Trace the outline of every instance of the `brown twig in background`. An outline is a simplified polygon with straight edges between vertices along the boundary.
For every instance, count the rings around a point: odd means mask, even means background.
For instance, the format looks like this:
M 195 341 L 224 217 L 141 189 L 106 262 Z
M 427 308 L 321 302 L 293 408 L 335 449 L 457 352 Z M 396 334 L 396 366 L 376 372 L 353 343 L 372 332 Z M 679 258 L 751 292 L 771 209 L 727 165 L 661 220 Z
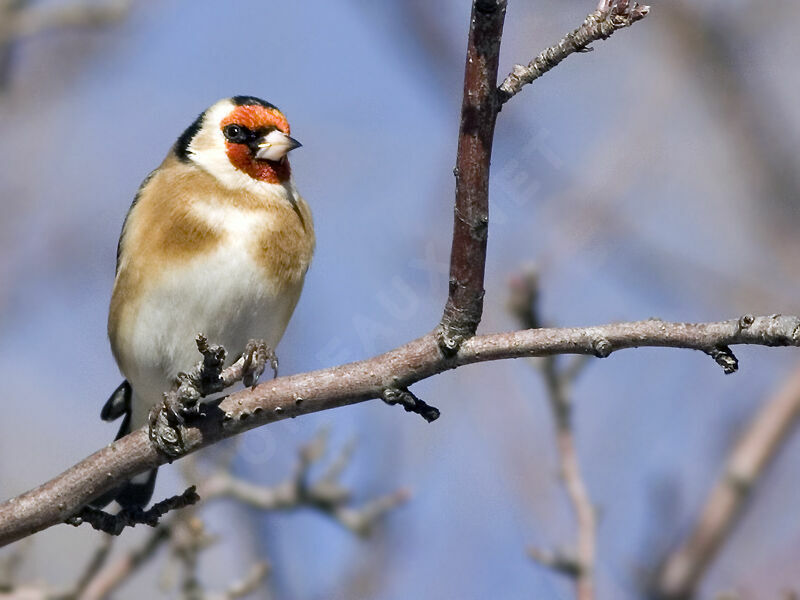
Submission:
M 0 91 L 7 83 L 10 75 L 11 59 L 14 45 L 20 40 L 43 32 L 72 27 L 97 27 L 119 21 L 127 15 L 131 5 L 131 0 L 111 0 L 103 4 L 88 2 L 76 2 L 72 4 L 34 7 L 30 0 L 0 0 Z
M 171 529 L 172 552 L 174 557 L 180 564 L 183 570 L 179 588 L 181 597 L 187 600 L 203 600 L 206 596 L 198 574 L 200 554 L 211 546 L 215 540 L 206 531 L 203 521 L 192 514 L 188 515 L 184 513 L 181 517 L 176 519 Z
M 559 42 L 541 53 L 527 65 L 514 65 L 512 72 L 507 76 L 498 89 L 499 102 L 502 105 L 518 93 L 526 85 L 537 79 L 556 66 L 571 54 L 590 50 L 589 46 L 596 41 L 606 39 L 620 29 L 628 27 L 647 16 L 650 7 L 625 0 L 600 0 L 597 11 L 589 14 L 582 25 L 562 38 Z
M 198 482 L 198 492 L 206 503 L 219 499 L 232 499 L 247 506 L 263 511 L 285 511 L 309 508 L 328 516 L 348 530 L 361 537 L 369 535 L 377 523 L 391 510 L 407 501 L 409 494 L 403 489 L 369 501 L 360 507 L 351 506 L 351 493 L 339 480 L 344 470 L 350 463 L 354 446 L 348 443 L 312 482 L 310 475 L 312 469 L 320 467 L 328 451 L 328 433 L 323 429 L 307 444 L 299 449 L 297 467 L 286 480 L 275 485 L 255 485 L 231 474 L 233 453 L 215 457 L 209 473 L 201 469 L 197 455 L 190 456 L 180 464 L 186 481 Z M 203 591 L 197 576 L 196 568 L 199 555 L 213 541 L 203 527 L 202 521 L 192 512 L 173 513 L 158 525 L 139 548 L 132 550 L 101 570 L 97 570 L 85 586 L 85 592 L 77 596 L 80 600 L 102 600 L 107 599 L 167 543 L 182 567 L 181 587 L 185 597 L 198 596 L 209 599 L 240 597 L 259 584 L 268 571 L 268 565 L 262 562 L 255 565 L 248 576 L 219 594 L 210 594 Z
M 83 572 L 72 589 L 63 597 L 70 599 L 77 599 L 84 593 L 90 584 L 106 563 L 113 547 L 114 537 L 110 535 L 102 536 L 101 542 L 95 550 L 90 560 L 87 564 Z
M 670 323 L 656 319 L 583 328 L 546 328 L 476 336 L 465 341 L 455 356 L 447 357 L 441 353 L 436 335 L 431 333 L 374 358 L 332 368 L 279 378 L 233 394 L 206 408 L 207 414 L 195 422 L 177 426 L 184 455 L 259 426 L 289 418 L 381 397 L 387 387 L 409 386 L 432 375 L 464 365 L 502 359 L 563 354 L 582 354 L 606 357 L 616 350 L 645 346 L 684 348 L 705 351 L 740 344 L 775 346 L 800 346 L 800 317 L 778 315 L 761 316 L 745 315 L 738 319 L 706 324 Z M 50 481 L 0 505 L 0 546 L 67 520 L 94 498 L 136 475 L 170 461 L 150 442 L 148 428 L 144 427 L 98 451 Z
M 160 547 L 169 541 L 171 533 L 171 521 L 167 519 L 151 532 L 141 546 L 125 554 L 120 558 L 95 574 L 87 583 L 82 593 L 78 596 L 78 600 L 103 600 L 109 597 L 124 582 L 146 562 L 155 555 Z
M 371 501 L 359 508 L 350 507 L 351 492 L 339 482 L 340 475 L 350 461 L 352 445 L 346 446 L 317 479 L 312 481 L 310 475 L 313 468 L 318 465 L 327 453 L 328 441 L 327 430 L 321 430 L 315 438 L 300 449 L 298 462 L 292 475 L 280 484 L 268 486 L 254 484 L 233 476 L 228 469 L 218 469 L 205 479 L 201 490 L 204 498 L 229 497 L 254 508 L 266 511 L 294 510 L 305 507 L 314 509 L 328 515 L 345 528 L 360 536 L 368 535 L 376 523 L 389 511 L 408 500 L 409 493 L 402 489 Z
M 596 557 L 596 513 L 581 472 L 572 423 L 572 400 L 569 388 L 586 364 L 585 357 L 578 357 L 570 364 L 560 368 L 554 355 L 537 360 L 535 364 L 543 376 L 556 430 L 556 440 L 561 477 L 577 521 L 577 541 L 574 553 L 553 553 L 534 548 L 529 549 L 529 555 L 538 562 L 574 579 L 577 600 L 593 600 L 595 593 L 594 577 Z M 543 324 L 538 311 L 539 301 L 539 278 L 536 270 L 528 270 L 512 280 L 509 309 L 524 328 L 540 328 Z
M 714 485 L 698 518 L 686 539 L 666 560 L 659 572 L 654 587 L 654 595 L 664 600 L 684 600 L 694 597 L 698 585 L 718 551 L 737 523 L 755 486 L 791 432 L 795 430 L 800 413 L 800 367 L 786 381 L 774 396 L 766 402 L 741 436 L 728 457 L 723 473 Z

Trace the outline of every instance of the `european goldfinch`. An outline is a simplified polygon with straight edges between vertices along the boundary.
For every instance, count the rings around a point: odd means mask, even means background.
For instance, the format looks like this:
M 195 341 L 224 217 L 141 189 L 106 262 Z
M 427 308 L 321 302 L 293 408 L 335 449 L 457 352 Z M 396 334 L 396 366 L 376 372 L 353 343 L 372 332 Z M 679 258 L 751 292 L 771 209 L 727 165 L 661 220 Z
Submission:
M 108 320 L 108 332 L 114 357 L 126 379 L 108 401 L 101 415 L 106 421 L 125 415 L 118 438 L 147 423 L 149 410 L 160 401 L 180 371 L 188 371 L 199 359 L 195 339 L 199 333 L 228 349 L 229 363 L 243 352 L 249 339 L 261 339 L 273 350 L 281 338 L 299 298 L 315 244 L 311 211 L 296 189 L 286 154 L 301 145 L 290 136 L 290 127 L 283 113 L 270 103 L 247 95 L 221 100 L 206 110 L 182 133 L 160 166 L 144 180 L 125 219 L 118 247 L 116 273 Z M 103 497 L 100 506 L 115 499 L 124 507 L 144 507 L 152 495 L 155 471 Z

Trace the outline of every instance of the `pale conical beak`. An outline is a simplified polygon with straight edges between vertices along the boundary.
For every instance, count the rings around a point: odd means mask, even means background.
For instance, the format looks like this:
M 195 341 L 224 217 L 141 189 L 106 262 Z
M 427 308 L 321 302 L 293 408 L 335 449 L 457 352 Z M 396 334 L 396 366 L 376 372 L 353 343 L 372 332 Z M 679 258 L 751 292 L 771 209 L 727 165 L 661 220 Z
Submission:
M 288 152 L 301 146 L 298 141 L 286 134 L 276 129 L 272 131 L 258 140 L 257 145 L 258 150 L 255 155 L 257 159 L 278 161 L 284 158 Z

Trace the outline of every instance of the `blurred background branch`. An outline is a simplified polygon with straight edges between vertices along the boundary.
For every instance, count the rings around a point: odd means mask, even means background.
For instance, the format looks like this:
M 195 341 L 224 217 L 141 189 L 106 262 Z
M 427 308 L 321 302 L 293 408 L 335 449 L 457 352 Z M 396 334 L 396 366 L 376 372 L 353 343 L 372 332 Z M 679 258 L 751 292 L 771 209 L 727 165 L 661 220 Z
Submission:
M 0 600 L 23 600 L 27 598 L 40 598 L 44 600 L 103 600 L 111 597 L 156 556 L 163 547 L 168 547 L 170 556 L 164 581 L 172 583 L 186 600 L 220 600 L 244 597 L 260 587 L 269 570 L 267 561 L 256 562 L 241 580 L 232 582 L 223 592 L 207 592 L 198 572 L 200 555 L 216 543 L 218 537 L 209 533 L 197 506 L 169 514 L 158 526 L 149 531 L 139 545 L 110 561 L 112 546 L 118 538 L 105 535 L 74 584 L 55 588 L 45 584 L 22 584 L 16 581 L 14 575 L 21 567 L 30 546 L 21 544 L 0 562 Z M 198 490 L 206 502 L 227 499 L 262 512 L 290 511 L 305 509 L 317 511 L 359 537 L 367 537 L 378 523 L 393 509 L 407 502 L 410 494 L 404 490 L 381 496 L 356 507 L 351 506 L 351 492 L 339 480 L 351 461 L 354 445 L 349 443 L 326 465 L 321 464 L 328 451 L 328 431 L 322 428 L 312 441 L 300 448 L 294 472 L 282 483 L 271 486 L 253 484 L 232 475 L 235 443 L 228 449 L 212 454 L 205 462 L 195 454 L 180 462 L 185 481 L 198 483 Z M 310 471 L 316 466 L 323 468 L 321 474 L 312 478 Z M 170 576 L 169 566 L 178 571 L 178 577 Z
M 698 586 L 703 576 L 732 531 L 754 490 L 790 434 L 796 430 L 800 409 L 800 368 L 796 368 L 775 394 L 764 402 L 740 436 L 726 461 L 722 473 L 711 490 L 696 521 L 682 543 L 666 558 L 655 581 L 654 597 L 665 600 L 687 600 L 696 597 Z
M 578 455 L 572 416 L 573 412 L 572 385 L 585 367 L 589 358 L 585 356 L 574 357 L 565 366 L 556 355 L 531 360 L 542 375 L 556 431 L 556 442 L 560 476 L 576 519 L 577 536 L 574 551 L 553 551 L 531 548 L 528 555 L 541 564 L 574 579 L 577 600 L 591 600 L 595 599 L 596 537 L 596 513 L 583 476 Z M 509 309 L 523 329 L 536 329 L 545 326 L 540 315 L 540 298 L 539 275 L 535 268 L 531 267 L 512 277 L 510 288 Z
M 16 46 L 26 38 L 64 28 L 101 27 L 118 22 L 126 17 L 132 4 L 132 0 L 105 0 L 101 3 L 93 1 L 83 1 L 45 6 L 40 6 L 33 0 L 0 0 L 0 92 L 9 84 L 13 63 L 13 56 Z

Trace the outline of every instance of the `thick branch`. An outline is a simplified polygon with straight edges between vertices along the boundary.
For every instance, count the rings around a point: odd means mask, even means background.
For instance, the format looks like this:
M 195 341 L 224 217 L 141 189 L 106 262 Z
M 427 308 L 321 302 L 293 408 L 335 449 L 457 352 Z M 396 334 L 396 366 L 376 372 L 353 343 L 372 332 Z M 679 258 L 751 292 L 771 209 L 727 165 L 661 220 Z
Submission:
M 792 374 L 775 396 L 766 403 L 741 437 L 731 453 L 722 475 L 716 483 L 688 537 L 669 557 L 661 570 L 656 584 L 655 595 L 659 598 L 673 600 L 693 598 L 698 584 L 723 543 L 735 526 L 754 487 L 790 433 L 796 429 L 800 411 L 800 368 Z
M 184 455 L 258 426 L 288 418 L 381 397 L 387 387 L 405 387 L 438 373 L 472 363 L 529 356 L 548 356 L 556 354 L 586 354 L 604 357 L 619 349 L 645 346 L 685 348 L 708 352 L 711 348 L 741 344 L 776 346 L 800 346 L 800 317 L 778 315 L 759 317 L 747 315 L 739 319 L 705 324 L 668 323 L 657 319 L 585 328 L 548 328 L 478 336 L 465 341 L 455 356 L 443 357 L 434 332 L 386 353 L 370 359 L 323 370 L 279 378 L 231 395 L 206 409 L 208 414 L 197 422 L 197 427 L 181 427 Z M 0 546 L 64 521 L 75 514 L 90 500 L 136 475 L 170 461 L 149 440 L 147 428 L 142 428 L 100 450 L 45 484 L 0 505 Z
M 488 223 L 489 172 L 495 124 L 500 105 L 496 91 L 499 53 L 506 7 L 506 0 L 475 0 L 472 11 L 465 70 L 464 87 L 455 174 L 456 184 L 454 219 L 449 281 L 449 295 L 437 334 L 439 343 L 444 353 L 453 354 L 464 340 L 474 335 L 482 315 Z
M 517 64 L 499 87 L 499 100 L 501 105 L 518 93 L 526 85 L 537 79 L 556 66 L 571 54 L 590 50 L 589 46 L 596 41 L 606 39 L 618 30 L 629 26 L 645 17 L 649 12 L 649 7 L 625 0 L 601 0 L 598 10 L 588 15 L 582 25 L 562 38 L 558 43 L 542 52 L 526 66 Z

